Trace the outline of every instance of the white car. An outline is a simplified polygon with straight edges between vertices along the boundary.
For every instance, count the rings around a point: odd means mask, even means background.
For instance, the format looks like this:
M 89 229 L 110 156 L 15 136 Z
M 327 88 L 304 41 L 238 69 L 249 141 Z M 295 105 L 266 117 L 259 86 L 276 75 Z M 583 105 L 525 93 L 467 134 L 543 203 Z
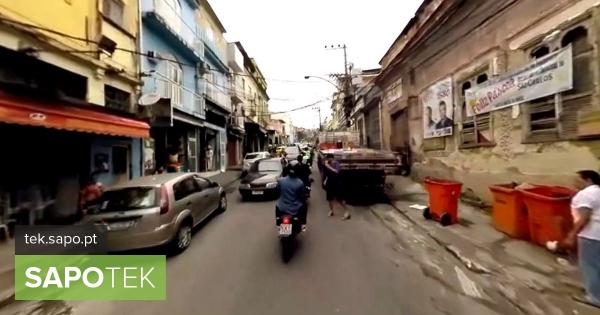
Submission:
M 268 158 L 270 158 L 270 153 L 268 152 L 255 152 L 251 153 L 247 153 L 243 161 L 243 171 L 248 171 L 253 163 L 261 159 Z

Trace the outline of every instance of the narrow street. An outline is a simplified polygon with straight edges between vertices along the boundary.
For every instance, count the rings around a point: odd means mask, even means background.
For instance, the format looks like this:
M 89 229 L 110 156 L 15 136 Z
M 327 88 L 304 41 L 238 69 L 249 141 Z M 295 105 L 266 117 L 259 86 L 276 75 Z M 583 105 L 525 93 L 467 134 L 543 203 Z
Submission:
M 309 231 L 299 238 L 300 248 L 288 264 L 282 263 L 273 221 L 274 201 L 242 203 L 234 186 L 230 188 L 228 211 L 212 219 L 195 234 L 191 247 L 181 255 L 168 260 L 167 301 L 157 302 L 75 301 L 66 303 L 73 308 L 68 314 L 181 314 L 379 314 L 518 314 L 508 303 L 483 297 L 468 271 L 457 271 L 461 265 L 442 248 L 432 246 L 425 235 L 410 229 L 410 237 L 392 234 L 368 207 L 352 207 L 354 217 L 349 221 L 342 221 L 340 214 L 333 218 L 327 217 L 325 194 L 315 183 L 309 211 Z M 51 301 L 42 313 L 28 313 L 33 306 L 18 305 L 1 314 L 57 314 L 48 309 L 58 305 Z M 450 270 L 444 277 L 437 271 Z M 66 304 L 58 309 L 69 309 Z

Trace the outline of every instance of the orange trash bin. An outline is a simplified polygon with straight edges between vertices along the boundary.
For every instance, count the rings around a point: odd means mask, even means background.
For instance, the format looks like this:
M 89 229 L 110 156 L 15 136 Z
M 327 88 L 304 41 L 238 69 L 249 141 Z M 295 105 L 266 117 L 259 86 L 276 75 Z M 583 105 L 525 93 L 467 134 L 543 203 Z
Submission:
M 433 219 L 438 221 L 445 226 L 457 223 L 458 221 L 458 203 L 461 193 L 462 183 L 454 181 L 431 178 L 426 178 L 424 183 L 429 194 L 429 208 L 424 209 L 423 216 L 427 219 Z
M 520 191 L 516 190 L 516 184 L 504 184 L 500 185 L 492 185 L 489 188 L 493 195 L 492 214 L 492 218 L 493 226 L 498 230 L 514 238 L 527 240 L 529 237 L 529 225 L 527 209 L 523 201 L 522 195 Z
M 523 196 L 523 200 L 528 210 L 530 237 L 533 242 L 544 247 L 548 241 L 559 241 L 564 239 L 573 226 L 573 222 L 570 209 L 570 203 L 572 198 L 576 192 L 570 188 L 557 186 L 539 186 L 521 190 Z

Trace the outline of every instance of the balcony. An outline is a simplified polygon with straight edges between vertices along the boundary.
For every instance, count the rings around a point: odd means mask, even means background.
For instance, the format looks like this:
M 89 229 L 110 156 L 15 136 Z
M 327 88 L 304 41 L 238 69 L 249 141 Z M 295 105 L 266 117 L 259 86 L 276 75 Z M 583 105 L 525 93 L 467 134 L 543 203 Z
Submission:
M 214 37 L 214 33 L 212 36 L 207 35 L 206 31 L 204 31 L 201 35 L 204 41 L 205 45 L 208 49 L 208 51 L 214 55 L 215 59 L 220 62 L 223 66 L 226 66 L 228 60 L 226 51 L 225 47 L 219 47 L 219 46 L 216 42 Z
M 208 100 L 217 105 L 230 112 L 231 112 L 231 98 L 228 92 L 226 92 L 225 88 L 217 85 L 209 81 L 204 80 L 204 95 Z
M 171 105 L 175 108 L 192 115 L 203 118 L 205 115 L 205 101 L 203 97 L 187 87 L 182 86 L 162 76 L 153 77 L 152 83 L 154 87 L 154 91 L 159 94 L 163 98 L 171 100 Z
M 198 61 L 202 61 L 204 57 L 205 51 L 204 41 L 202 37 L 203 33 L 196 28 L 196 23 L 187 21 L 182 16 L 182 11 L 178 1 L 172 0 L 143 0 L 142 11 L 142 17 L 147 24 L 157 32 L 161 33 L 163 39 L 169 42 L 173 48 L 178 49 L 189 57 Z

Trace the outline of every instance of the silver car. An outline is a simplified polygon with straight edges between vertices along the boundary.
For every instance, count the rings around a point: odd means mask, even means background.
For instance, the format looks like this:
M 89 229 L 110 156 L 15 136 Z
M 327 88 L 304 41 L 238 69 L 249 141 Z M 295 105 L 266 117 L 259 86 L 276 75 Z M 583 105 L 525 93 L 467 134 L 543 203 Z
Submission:
M 119 251 L 164 245 L 168 245 L 173 252 L 178 253 L 189 247 L 192 237 L 192 229 L 216 211 L 222 212 L 226 210 L 227 204 L 226 194 L 223 188 L 216 183 L 195 173 L 170 173 L 158 175 L 141 177 L 112 187 L 100 198 L 87 208 L 87 214 L 84 218 L 82 223 L 89 223 L 103 226 L 107 231 L 107 242 L 109 251 Z

